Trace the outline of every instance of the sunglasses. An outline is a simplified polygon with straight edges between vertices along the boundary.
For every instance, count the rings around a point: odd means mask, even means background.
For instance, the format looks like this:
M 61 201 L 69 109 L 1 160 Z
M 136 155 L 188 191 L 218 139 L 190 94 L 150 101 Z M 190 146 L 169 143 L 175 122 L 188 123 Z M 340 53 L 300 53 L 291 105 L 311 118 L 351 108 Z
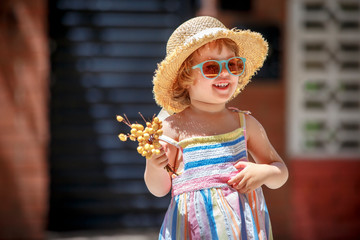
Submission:
M 226 68 L 229 73 L 235 76 L 239 76 L 243 74 L 245 67 L 245 65 L 246 59 L 241 57 L 232 57 L 231 59 L 218 61 L 216 60 L 208 60 L 201 63 L 192 67 L 192 69 L 200 68 L 202 75 L 206 78 L 211 80 L 217 78 L 220 74 L 222 70 L 222 63 L 225 63 Z

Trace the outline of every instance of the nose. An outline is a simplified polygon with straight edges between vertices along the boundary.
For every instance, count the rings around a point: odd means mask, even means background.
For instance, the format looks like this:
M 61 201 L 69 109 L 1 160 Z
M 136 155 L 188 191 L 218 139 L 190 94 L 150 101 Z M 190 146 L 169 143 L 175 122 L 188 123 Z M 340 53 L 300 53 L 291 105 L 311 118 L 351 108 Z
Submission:
M 226 67 L 226 63 L 222 63 L 222 67 L 221 71 L 219 75 L 221 76 L 229 74 L 229 73 Z

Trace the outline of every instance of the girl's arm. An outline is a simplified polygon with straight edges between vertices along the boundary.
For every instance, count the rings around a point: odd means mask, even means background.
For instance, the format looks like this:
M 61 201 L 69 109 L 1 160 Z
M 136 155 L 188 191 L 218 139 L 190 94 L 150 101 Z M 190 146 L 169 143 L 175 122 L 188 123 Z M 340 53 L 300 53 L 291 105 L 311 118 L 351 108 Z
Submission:
M 239 161 L 235 166 L 237 169 L 241 170 L 236 176 L 231 179 L 228 183 L 241 192 L 249 192 L 259 187 L 264 184 L 271 189 L 275 189 L 280 187 L 288 180 L 288 171 L 286 166 L 281 158 L 271 144 L 263 127 L 253 116 L 246 115 L 246 126 L 247 146 L 248 150 L 254 159 L 256 163 L 246 162 Z
M 161 197 L 166 195 L 170 191 L 171 187 L 171 179 L 170 175 L 165 168 L 167 164 L 174 166 L 176 156 L 178 149 L 174 146 L 170 144 L 160 141 L 162 147 L 159 155 L 153 155 L 152 158 L 146 160 L 146 166 L 144 174 L 144 179 L 147 187 L 150 192 L 157 197 Z M 171 128 L 170 130 L 166 121 L 164 121 L 163 126 L 164 135 L 171 136 Z

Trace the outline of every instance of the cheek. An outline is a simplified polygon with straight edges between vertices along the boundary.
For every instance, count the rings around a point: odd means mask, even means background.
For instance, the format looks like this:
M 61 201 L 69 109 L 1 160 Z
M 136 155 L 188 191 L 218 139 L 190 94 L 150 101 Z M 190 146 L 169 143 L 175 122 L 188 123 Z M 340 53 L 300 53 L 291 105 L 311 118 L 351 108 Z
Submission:
M 234 80 L 234 85 L 236 89 L 237 87 L 238 86 L 240 81 L 239 77 L 236 77 Z
M 205 79 L 206 80 L 202 74 L 200 69 L 195 69 L 192 73 L 192 75 L 194 79 L 201 80 Z
M 201 79 L 197 77 L 196 76 L 193 80 L 193 81 L 191 85 L 193 88 L 200 88 L 198 87 L 203 85 L 203 79 Z
M 232 91 L 233 93 L 233 95 L 238 87 L 238 83 L 237 81 L 234 85 Z
M 196 79 L 192 82 L 194 83 L 188 88 L 189 96 L 192 97 L 201 95 L 205 93 L 208 93 L 209 89 L 208 88 L 201 79 Z

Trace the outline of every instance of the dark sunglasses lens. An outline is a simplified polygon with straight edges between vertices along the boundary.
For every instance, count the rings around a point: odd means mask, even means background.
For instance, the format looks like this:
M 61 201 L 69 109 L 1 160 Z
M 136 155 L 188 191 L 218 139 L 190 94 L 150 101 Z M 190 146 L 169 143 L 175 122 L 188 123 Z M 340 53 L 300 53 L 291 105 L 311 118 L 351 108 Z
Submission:
M 231 59 L 228 63 L 228 69 L 230 70 L 231 74 L 236 75 L 241 75 L 244 70 L 244 64 L 241 58 L 235 58 Z
M 213 61 L 209 61 L 205 63 L 204 62 L 202 69 L 204 75 L 208 78 L 214 78 L 218 76 L 220 70 L 220 66 L 217 62 Z

